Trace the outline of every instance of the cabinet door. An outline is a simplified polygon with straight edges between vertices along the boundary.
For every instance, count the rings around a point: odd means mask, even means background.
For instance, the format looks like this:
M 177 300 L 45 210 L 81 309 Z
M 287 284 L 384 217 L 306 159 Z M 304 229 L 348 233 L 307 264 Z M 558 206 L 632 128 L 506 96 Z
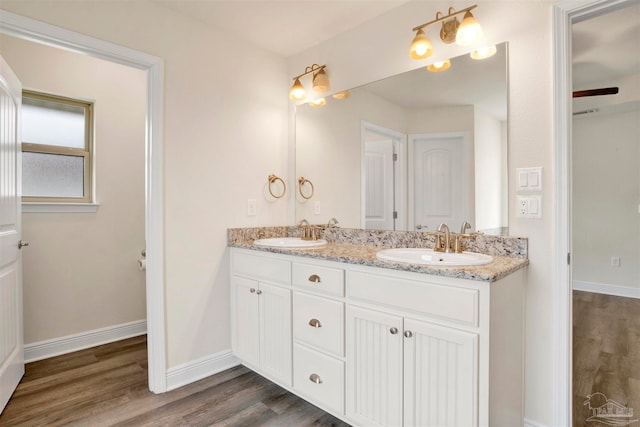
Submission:
M 404 427 L 419 426 L 478 426 L 478 405 L 477 334 L 462 331 L 410 319 L 404 320 Z
M 262 371 L 285 384 L 291 387 L 292 379 L 292 359 L 291 290 L 270 285 L 260 282 L 259 302 L 260 306 L 260 367 Z
M 402 426 L 402 372 L 403 355 L 402 318 L 372 310 L 349 306 L 347 310 L 347 330 L 346 334 L 347 346 L 347 416 L 355 421 L 357 425 L 376 426 Z
M 233 339 L 233 350 L 236 356 L 243 360 L 244 363 L 255 367 L 259 367 L 260 359 L 260 349 L 259 314 L 258 282 L 236 276 L 232 276 L 233 284 L 232 288 L 234 305 L 232 308 L 232 316 L 234 328 Z

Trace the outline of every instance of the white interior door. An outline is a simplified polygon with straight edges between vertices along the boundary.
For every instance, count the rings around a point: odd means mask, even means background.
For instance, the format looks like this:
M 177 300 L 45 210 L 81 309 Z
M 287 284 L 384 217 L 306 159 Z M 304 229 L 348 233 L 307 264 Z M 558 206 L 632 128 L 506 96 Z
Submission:
M 365 141 L 364 165 L 365 205 L 365 229 L 395 230 L 394 211 L 394 164 L 393 139 Z
M 24 373 L 23 335 L 22 324 L 22 278 L 20 249 L 21 245 L 20 236 L 21 205 L 20 200 L 19 116 L 21 105 L 21 84 L 2 57 L 0 57 L 0 412 L 4 409 Z
M 426 231 L 435 231 L 440 223 L 446 223 L 455 230 L 464 221 L 469 221 L 470 207 L 469 155 L 468 140 L 465 134 L 447 134 L 435 135 L 409 135 L 411 153 L 410 154 L 410 201 L 413 205 L 410 229 Z

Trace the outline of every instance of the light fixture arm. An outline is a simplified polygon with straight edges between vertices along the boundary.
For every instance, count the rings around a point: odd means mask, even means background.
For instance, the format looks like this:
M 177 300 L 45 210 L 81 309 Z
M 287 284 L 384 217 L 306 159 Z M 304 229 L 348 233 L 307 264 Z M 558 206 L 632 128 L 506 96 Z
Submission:
M 305 68 L 305 72 L 292 78 L 292 80 L 296 81 L 295 80 L 312 73 L 316 73 L 325 68 L 326 68 L 326 64 L 324 65 L 313 64 L 312 66 L 308 66 Z
M 445 16 L 438 16 L 442 14 L 437 11 L 436 19 L 415 27 L 411 30 L 414 32 L 436 23 L 441 22 L 460 14 L 465 13 L 474 9 L 477 8 L 477 4 L 458 11 L 454 11 L 452 7 L 449 8 L 449 14 Z

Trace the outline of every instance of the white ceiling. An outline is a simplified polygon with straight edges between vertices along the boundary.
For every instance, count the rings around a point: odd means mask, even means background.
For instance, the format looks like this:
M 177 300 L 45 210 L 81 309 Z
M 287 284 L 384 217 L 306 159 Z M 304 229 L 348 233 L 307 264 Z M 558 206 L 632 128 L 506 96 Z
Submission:
M 640 3 L 574 24 L 572 33 L 573 77 L 574 90 L 591 89 L 591 85 L 601 82 L 614 80 L 640 73 Z
M 162 5 L 186 16 L 222 30 L 237 37 L 285 57 L 291 56 L 349 30 L 404 3 L 409 0 L 230 0 L 152 0 L 157 4 Z

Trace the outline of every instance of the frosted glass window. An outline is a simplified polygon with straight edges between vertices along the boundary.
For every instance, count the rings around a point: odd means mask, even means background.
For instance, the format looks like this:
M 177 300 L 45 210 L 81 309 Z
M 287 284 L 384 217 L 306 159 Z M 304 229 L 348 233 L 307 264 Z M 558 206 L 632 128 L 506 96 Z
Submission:
M 92 173 L 91 169 L 92 161 L 93 104 L 79 100 L 25 90 L 23 92 L 22 115 L 22 201 L 27 202 L 66 203 L 91 203 Z
M 28 152 L 23 152 L 23 197 L 84 198 L 84 157 Z
M 85 138 L 85 109 L 82 107 L 28 98 L 24 98 L 22 109 L 22 141 L 28 143 L 79 148 L 84 149 L 86 145 Z

